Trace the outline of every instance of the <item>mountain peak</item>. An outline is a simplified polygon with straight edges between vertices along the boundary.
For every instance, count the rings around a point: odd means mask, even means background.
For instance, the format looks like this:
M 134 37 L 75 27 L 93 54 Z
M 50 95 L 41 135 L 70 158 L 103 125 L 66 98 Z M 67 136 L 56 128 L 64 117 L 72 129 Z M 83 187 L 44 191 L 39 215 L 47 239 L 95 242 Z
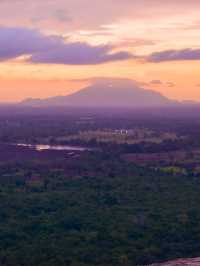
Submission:
M 126 80 L 113 80 L 107 79 L 105 80 L 101 80 L 96 82 L 92 85 L 85 88 L 77 92 L 67 96 L 60 96 L 44 99 L 28 99 L 22 102 L 24 105 L 41 106 L 53 106 L 86 107 L 99 107 L 97 108 L 106 107 L 113 107 L 111 108 L 126 107 L 130 108 L 133 107 L 152 107 L 165 106 L 175 103 L 161 94 L 155 91 L 142 88 L 132 81 Z

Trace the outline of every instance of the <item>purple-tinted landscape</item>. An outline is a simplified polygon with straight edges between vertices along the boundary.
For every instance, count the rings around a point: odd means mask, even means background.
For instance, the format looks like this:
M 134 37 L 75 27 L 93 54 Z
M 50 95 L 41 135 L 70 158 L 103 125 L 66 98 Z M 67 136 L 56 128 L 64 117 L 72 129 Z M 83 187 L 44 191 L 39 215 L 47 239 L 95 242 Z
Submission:
M 194 0 L 66 0 L 0 0 L 0 266 L 189 266 L 200 266 L 200 46 L 200 0 Z

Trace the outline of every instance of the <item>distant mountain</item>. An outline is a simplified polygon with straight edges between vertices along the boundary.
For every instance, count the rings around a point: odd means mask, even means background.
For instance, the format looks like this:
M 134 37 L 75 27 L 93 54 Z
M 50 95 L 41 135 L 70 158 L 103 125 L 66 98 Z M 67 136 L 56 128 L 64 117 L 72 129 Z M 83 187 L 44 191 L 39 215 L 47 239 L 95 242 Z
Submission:
M 66 96 L 60 96 L 44 99 L 27 99 L 22 102 L 23 105 L 43 107 L 41 106 L 58 106 L 81 107 L 109 107 L 113 108 L 118 107 L 151 107 L 166 106 L 177 103 L 170 100 L 159 93 L 152 90 L 148 90 L 141 88 L 133 83 L 126 84 L 126 86 L 121 86 L 114 84 L 105 83 L 101 83 L 90 86 L 70 95 Z

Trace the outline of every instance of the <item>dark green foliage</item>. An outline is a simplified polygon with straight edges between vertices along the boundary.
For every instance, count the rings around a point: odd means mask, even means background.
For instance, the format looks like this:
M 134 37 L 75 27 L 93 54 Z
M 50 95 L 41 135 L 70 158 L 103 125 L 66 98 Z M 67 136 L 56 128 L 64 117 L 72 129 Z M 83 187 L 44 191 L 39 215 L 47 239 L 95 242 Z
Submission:
M 63 169 L 52 173 L 51 164 L 46 165 L 45 177 L 41 164 L 41 174 L 34 162 L 20 166 L 20 171 L 17 165 L 1 168 L 2 177 L 5 170 L 10 177 L 9 182 L 1 182 L 0 195 L 0 265 L 23 265 L 27 266 L 54 265 L 90 266 L 99 265 L 103 266 L 112 265 L 124 266 L 142 264 L 189 255 L 195 256 L 200 254 L 200 181 L 192 177 L 179 177 L 166 175 L 144 168 L 139 168 L 120 160 L 114 154 L 94 153 L 90 154 L 85 154 L 77 160 L 71 161 L 73 170 L 69 176 Z M 35 171 L 41 175 L 40 179 L 31 181 L 25 176 Z

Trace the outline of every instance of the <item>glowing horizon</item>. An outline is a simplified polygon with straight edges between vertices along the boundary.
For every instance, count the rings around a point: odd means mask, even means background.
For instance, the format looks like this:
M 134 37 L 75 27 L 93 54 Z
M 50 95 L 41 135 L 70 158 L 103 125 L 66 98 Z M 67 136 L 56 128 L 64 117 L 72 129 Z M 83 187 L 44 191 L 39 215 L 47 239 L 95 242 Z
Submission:
M 147 89 L 154 89 L 170 99 L 200 101 L 200 22 L 199 18 L 200 2 L 195 0 L 179 0 L 175 2 L 171 0 L 165 2 L 157 0 L 126 0 L 117 2 L 113 0 L 91 1 L 87 0 L 59 0 L 34 1 L 28 0 L 8 0 L 0 2 L 0 102 L 13 102 L 22 100 L 26 98 L 43 98 L 61 95 L 66 95 L 78 90 L 89 84 L 95 77 L 131 79 L 140 83 Z

